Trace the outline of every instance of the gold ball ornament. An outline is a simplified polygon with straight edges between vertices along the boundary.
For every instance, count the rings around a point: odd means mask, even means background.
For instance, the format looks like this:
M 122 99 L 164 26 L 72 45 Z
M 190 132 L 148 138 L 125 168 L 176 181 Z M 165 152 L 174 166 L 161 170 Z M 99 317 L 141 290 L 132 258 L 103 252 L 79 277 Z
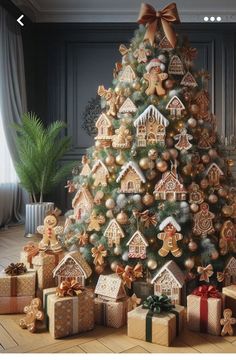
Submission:
M 173 88 L 175 81 L 171 79 L 167 79 L 164 84 L 166 89 L 169 90 Z
M 186 269 L 188 270 L 192 270 L 194 268 L 195 264 L 194 259 L 192 258 L 187 258 L 184 263 Z
M 170 159 L 170 155 L 169 151 L 164 151 L 161 155 L 162 159 L 166 161 L 168 161 Z
M 174 148 L 171 148 L 169 151 L 170 154 L 173 159 L 177 159 L 178 155 L 178 150 Z
M 194 213 L 198 212 L 199 208 L 198 204 L 193 203 L 193 204 L 190 205 L 190 208 L 193 213 Z
M 120 153 L 116 156 L 115 160 L 117 164 L 122 166 L 125 162 L 125 159 L 122 153 Z
M 139 162 L 139 166 L 144 170 L 146 170 L 150 168 L 150 160 L 147 156 L 146 158 L 141 158 Z
M 222 189 L 221 187 L 218 191 L 218 194 L 219 196 L 224 198 L 225 197 L 227 196 L 227 190 L 226 189 L 222 187 Z
M 224 216 L 230 217 L 233 213 L 233 210 L 232 206 L 228 205 L 224 205 L 222 208 L 222 212 Z
M 153 259 L 149 259 L 147 262 L 147 266 L 149 270 L 155 270 L 157 267 L 157 262 Z
M 191 104 L 190 107 L 190 112 L 194 115 L 198 114 L 199 112 L 199 106 L 196 104 Z
M 208 164 L 210 161 L 210 156 L 206 154 L 201 157 L 202 161 L 204 164 Z
M 168 163 L 164 160 L 158 160 L 156 163 L 156 167 L 158 171 L 162 172 L 162 173 L 166 171 L 168 167 Z
M 156 149 L 151 149 L 148 151 L 148 155 L 149 159 L 154 160 L 156 160 L 158 155 L 158 153 Z
M 144 205 L 149 206 L 150 206 L 154 203 L 154 199 L 153 195 L 152 195 L 147 192 L 146 193 L 142 198 L 142 201 Z
M 213 204 L 217 203 L 218 199 L 217 195 L 213 194 L 210 194 L 208 198 L 208 201 L 212 204 Z
M 89 238 L 89 242 L 93 245 L 97 244 L 96 243 L 99 239 L 98 235 L 95 233 L 94 233 L 90 235 Z
M 139 80 L 135 80 L 132 84 L 133 89 L 136 90 L 140 90 L 141 86 L 141 84 Z
M 207 179 L 205 178 L 203 178 L 200 182 L 200 186 L 202 189 L 206 189 L 209 185 L 209 183 Z
M 104 265 L 96 265 L 95 268 L 95 270 L 97 274 L 101 274 L 104 270 Z
M 190 164 L 188 164 L 184 166 L 182 170 L 183 174 L 187 176 L 190 176 L 192 171 L 192 165 Z
M 187 120 L 187 124 L 188 124 L 190 128 L 195 128 L 197 125 L 197 120 L 195 118 L 191 117 Z
M 105 159 L 105 161 L 106 165 L 111 166 L 115 163 L 115 157 L 113 155 L 109 154 Z
M 111 270 L 114 272 L 115 272 L 117 267 L 119 263 L 116 261 L 112 261 L 112 263 L 110 265 Z
M 115 202 L 112 198 L 108 198 L 105 203 L 106 208 L 109 209 L 113 209 L 115 206 Z
M 153 180 L 157 175 L 156 171 L 152 169 L 148 170 L 147 170 L 146 174 L 146 178 L 149 180 Z
M 193 252 L 197 250 L 198 246 L 196 242 L 195 242 L 191 239 L 189 243 L 188 242 L 188 247 L 191 252 Z
M 209 156 L 213 159 L 217 157 L 218 155 L 216 150 L 214 149 L 210 149 L 208 152 Z
M 118 222 L 118 223 L 123 224 L 121 225 L 127 224 L 129 219 L 127 214 L 122 210 L 117 216 L 116 219 Z

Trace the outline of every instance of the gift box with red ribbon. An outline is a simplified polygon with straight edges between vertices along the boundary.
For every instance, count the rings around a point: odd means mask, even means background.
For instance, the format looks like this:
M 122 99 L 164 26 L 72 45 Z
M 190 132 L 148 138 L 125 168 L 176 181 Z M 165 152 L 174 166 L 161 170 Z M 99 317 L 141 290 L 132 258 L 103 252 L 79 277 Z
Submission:
M 214 335 L 220 335 L 221 330 L 220 321 L 222 313 L 222 297 L 216 287 L 211 285 L 202 285 L 195 289 L 192 294 L 187 297 L 187 325 L 190 330 L 197 331 Z

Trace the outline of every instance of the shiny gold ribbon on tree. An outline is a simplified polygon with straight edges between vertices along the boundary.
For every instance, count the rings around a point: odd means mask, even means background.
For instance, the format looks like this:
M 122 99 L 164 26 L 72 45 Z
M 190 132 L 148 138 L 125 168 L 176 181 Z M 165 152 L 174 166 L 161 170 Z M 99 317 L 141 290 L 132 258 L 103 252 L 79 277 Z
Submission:
M 92 255 L 93 258 L 94 256 L 94 261 L 92 262 L 96 265 L 103 265 L 104 263 L 104 257 L 108 256 L 107 255 L 107 251 L 102 244 L 101 244 L 96 247 L 94 247 L 91 249 Z
M 56 291 L 56 295 L 59 297 L 74 296 L 78 296 L 84 289 L 84 287 L 75 280 L 70 280 L 72 281 L 66 280 L 64 281 L 62 281 L 59 287 L 57 287 Z
M 6 267 L 5 270 L 4 270 L 7 275 L 14 276 L 21 275 L 27 272 L 27 269 L 24 263 L 12 263 Z
M 117 265 L 116 269 L 116 273 L 120 276 L 124 284 L 125 285 L 129 288 L 131 288 L 131 286 L 132 282 L 136 280 L 138 278 L 143 277 L 143 268 L 141 264 L 139 263 L 134 267 L 127 265 L 124 267 L 120 265 Z
M 197 267 L 197 271 L 200 275 L 199 281 L 203 281 L 209 282 L 209 276 L 210 278 L 213 274 L 214 273 L 213 268 L 211 264 L 210 264 L 205 267 L 199 266 Z
M 156 32 L 161 23 L 164 33 L 170 43 L 174 48 L 176 45 L 176 34 L 173 28 L 172 23 L 180 23 L 180 21 L 176 5 L 175 3 L 171 3 L 161 10 L 157 12 L 151 5 L 147 4 L 142 4 L 141 7 L 139 16 L 138 23 L 146 25 L 147 29 L 144 38 L 144 40 L 148 39 L 152 46 L 153 45 Z

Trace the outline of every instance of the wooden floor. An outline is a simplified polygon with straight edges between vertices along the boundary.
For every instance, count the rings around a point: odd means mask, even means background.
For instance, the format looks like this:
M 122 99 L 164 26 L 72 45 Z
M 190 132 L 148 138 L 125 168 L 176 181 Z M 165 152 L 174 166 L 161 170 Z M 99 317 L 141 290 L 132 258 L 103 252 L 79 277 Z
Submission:
M 5 353 L 95 353 L 236 353 L 236 336 L 217 337 L 206 334 L 195 333 L 185 329 L 169 348 L 130 338 L 126 334 L 126 328 L 118 329 L 114 329 L 97 326 L 93 331 L 80 335 L 58 340 L 53 339 L 45 330 L 36 334 L 32 334 L 27 331 L 20 328 L 18 322 L 22 315 L 0 315 L 0 352 Z M 11 262 L 18 261 L 20 249 L 27 240 L 23 237 L 24 231 L 22 226 L 17 226 L 4 230 L 0 230 L 0 271 Z

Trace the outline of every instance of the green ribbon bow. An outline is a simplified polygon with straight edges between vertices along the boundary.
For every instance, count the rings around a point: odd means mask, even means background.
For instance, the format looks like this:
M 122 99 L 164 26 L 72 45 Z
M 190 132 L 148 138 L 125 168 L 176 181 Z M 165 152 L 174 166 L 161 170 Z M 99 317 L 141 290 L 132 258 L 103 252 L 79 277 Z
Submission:
M 143 306 L 141 306 L 145 309 L 148 309 L 152 311 L 152 312 L 156 314 L 160 314 L 162 312 L 169 312 L 175 307 L 172 303 L 171 305 L 171 299 L 164 295 L 156 296 L 158 295 L 151 295 L 143 302 Z

